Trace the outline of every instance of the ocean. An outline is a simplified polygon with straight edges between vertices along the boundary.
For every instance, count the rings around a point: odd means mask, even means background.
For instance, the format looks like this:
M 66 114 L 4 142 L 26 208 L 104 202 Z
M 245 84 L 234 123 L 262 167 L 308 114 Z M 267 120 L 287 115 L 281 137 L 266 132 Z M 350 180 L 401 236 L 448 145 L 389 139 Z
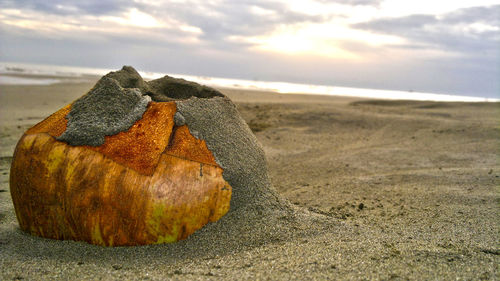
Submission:
M 387 99 L 423 100 L 436 101 L 490 102 L 498 102 L 500 99 L 431 93 L 408 91 L 386 90 L 320 85 L 304 84 L 284 82 L 261 81 L 213 77 L 188 75 L 182 74 L 139 71 L 142 77 L 146 79 L 155 79 L 167 75 L 192 81 L 208 86 L 250 90 L 267 91 L 285 94 L 307 94 L 372 98 Z M 90 76 L 101 76 L 116 69 L 93 68 L 21 63 L 5 62 L 0 62 L 0 85 L 46 85 L 63 82 L 77 82 L 88 81 Z

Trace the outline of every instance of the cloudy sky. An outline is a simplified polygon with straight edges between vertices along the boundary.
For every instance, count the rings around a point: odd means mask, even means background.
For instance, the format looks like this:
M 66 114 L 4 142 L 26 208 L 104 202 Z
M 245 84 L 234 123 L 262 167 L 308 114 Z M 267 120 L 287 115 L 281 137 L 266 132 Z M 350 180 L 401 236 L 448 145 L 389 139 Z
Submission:
M 118 68 L 125 64 L 134 66 L 139 70 L 233 78 L 401 90 L 408 90 L 500 98 L 500 0 L 266 0 L 186 0 L 137 0 L 133 1 L 111 0 L 0 0 L 0 61 L 110 68 Z

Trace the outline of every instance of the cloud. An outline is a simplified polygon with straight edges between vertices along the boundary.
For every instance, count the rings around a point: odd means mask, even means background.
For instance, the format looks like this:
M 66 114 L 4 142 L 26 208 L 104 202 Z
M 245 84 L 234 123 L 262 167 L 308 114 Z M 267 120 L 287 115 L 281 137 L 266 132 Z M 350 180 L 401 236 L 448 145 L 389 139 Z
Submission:
M 375 6 L 379 6 L 382 1 L 383 0 L 339 0 L 335 1 L 327 0 L 319 0 L 319 2 L 328 3 L 334 3 L 350 5 L 358 5 Z
M 461 9 L 447 14 L 443 17 L 443 21 L 451 24 L 454 23 L 469 23 L 478 22 L 478 21 L 487 23 L 493 26 L 500 27 L 500 5 L 493 5 L 495 6 L 478 7 L 474 7 L 465 9 Z
M 51 14 L 68 15 L 78 15 L 87 14 L 98 15 L 113 14 L 122 11 L 130 6 L 130 1 L 122 0 L 87 0 L 83 1 L 75 0 L 53 0 L 49 1 L 33 0 L 3 0 L 1 6 L 5 8 L 24 9 L 28 9 Z
M 127 32 L 130 37 L 143 37 L 146 33 L 163 44 L 168 37 L 167 42 L 172 43 L 179 37 L 179 44 L 197 42 L 202 47 L 228 48 L 248 46 L 248 42 L 237 42 L 230 40 L 231 36 L 249 36 L 270 33 L 279 26 L 320 22 L 324 20 L 323 16 L 310 15 L 290 9 L 285 1 L 269 1 L 259 0 L 237 1 L 224 1 L 220 0 L 210 1 L 193 0 L 181 1 L 170 0 L 166 1 L 128 1 L 114 0 L 110 1 L 94 0 L 83 1 L 75 0 L 64 1 L 60 0 L 49 1 L 43 0 L 7 0 L 0 3 L 0 9 L 7 11 L 0 15 L 0 24 L 6 26 L 13 25 L 18 28 L 30 29 L 59 38 L 72 37 L 78 34 L 107 34 L 111 37 Z M 154 28 L 149 31 L 143 28 Z M 129 27 L 138 27 L 133 30 Z M 129 28 L 126 32 L 123 28 Z
M 332 1 L 320 0 L 294 1 L 295 5 L 286 0 L 248 0 L 244 1 L 216 0 L 209 1 L 199 0 L 188 0 L 184 1 L 170 0 L 159 1 L 147 0 L 126 1 L 122 0 L 88 0 L 84 1 L 76 0 L 5 0 L 0 3 L 0 8 L 7 9 L 14 9 L 35 12 L 39 14 L 65 16 L 84 25 L 89 24 L 85 20 L 86 16 L 103 17 L 123 17 L 135 10 L 145 16 L 150 16 L 156 20 L 170 24 L 182 24 L 198 28 L 203 31 L 201 37 L 206 40 L 211 41 L 220 40 L 232 35 L 243 36 L 260 35 L 271 32 L 279 26 L 299 24 L 324 22 L 336 16 L 322 9 L 332 4 L 353 5 L 370 5 L 377 6 L 381 0 L 342 0 Z M 308 13 L 300 8 L 313 4 L 320 13 Z
M 352 28 L 367 30 L 373 32 L 398 36 L 406 39 L 407 43 L 398 45 L 394 45 L 391 47 L 411 48 L 422 49 L 422 48 L 442 50 L 449 52 L 455 52 L 463 55 L 472 56 L 489 56 L 493 57 L 497 56 L 497 51 L 500 44 L 500 20 L 498 16 L 500 13 L 500 5 L 485 7 L 477 7 L 462 9 L 439 16 L 435 15 L 413 15 L 397 18 L 385 18 L 351 25 Z
M 288 25 L 300 23 L 317 22 L 323 18 L 304 14 L 291 10 L 285 3 L 274 1 L 263 1 L 255 0 L 253 1 L 222 1 L 213 3 L 209 1 L 189 1 L 189 3 L 184 3 L 170 4 L 155 8 L 154 15 L 158 18 L 166 14 L 190 25 L 200 28 L 204 32 L 201 36 L 204 40 L 211 41 L 223 40 L 228 37 L 233 35 L 244 36 L 248 36 L 270 32 L 280 25 Z

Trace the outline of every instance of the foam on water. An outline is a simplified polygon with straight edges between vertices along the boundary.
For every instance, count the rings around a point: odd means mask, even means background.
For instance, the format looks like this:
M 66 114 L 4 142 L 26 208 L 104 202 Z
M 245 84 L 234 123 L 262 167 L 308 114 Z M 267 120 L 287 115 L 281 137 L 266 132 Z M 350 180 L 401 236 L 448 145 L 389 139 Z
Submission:
M 0 77 L 0 85 L 48 85 L 60 82 L 60 80 L 54 79 L 45 79 L 31 78 L 19 77 L 7 76 L 3 75 L 1 76 Z
M 66 77 L 80 77 L 84 75 L 96 75 L 101 76 L 113 70 L 112 69 L 96 68 L 75 67 L 61 66 L 50 65 L 36 64 L 20 63 L 0 62 L 0 74 L 16 74 L 20 75 L 24 74 L 31 75 L 57 76 Z
M 148 72 L 139 72 L 144 79 L 155 79 L 167 75 L 192 81 L 209 86 L 251 90 L 269 91 L 286 94 L 305 94 L 358 97 L 388 99 L 424 100 L 435 101 L 455 101 L 478 102 L 498 102 L 500 99 L 492 98 L 441 94 L 420 92 L 389 90 L 342 87 L 322 85 L 316 85 L 281 82 L 255 81 L 249 80 L 198 76 L 168 73 Z M 43 75 L 67 77 L 81 77 L 87 75 L 96 75 L 101 76 L 117 69 L 93 68 L 60 66 L 36 64 L 16 63 L 0 62 L 0 84 L 32 84 L 43 85 L 60 82 L 55 79 L 47 79 L 21 78 L 2 75 L 3 74 L 16 74 Z

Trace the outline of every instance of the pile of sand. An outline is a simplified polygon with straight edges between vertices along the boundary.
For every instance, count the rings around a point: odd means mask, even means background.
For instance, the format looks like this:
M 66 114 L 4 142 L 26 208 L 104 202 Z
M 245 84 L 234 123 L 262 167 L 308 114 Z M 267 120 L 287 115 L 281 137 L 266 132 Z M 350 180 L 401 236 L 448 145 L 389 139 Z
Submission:
M 57 139 L 73 145 L 83 145 L 98 146 L 104 144 L 104 136 L 110 136 L 129 129 L 145 113 L 148 101 L 163 102 L 175 102 L 177 107 L 175 116 L 176 122 L 186 124 L 193 136 L 206 141 L 207 146 L 212 152 L 217 162 L 224 170 L 223 177 L 233 188 L 230 211 L 220 221 L 210 224 L 196 234 L 188 243 L 194 243 L 203 248 L 223 246 L 225 251 L 288 238 L 310 227 L 303 227 L 311 222 L 312 216 L 306 211 L 300 211 L 278 195 L 270 183 L 265 155 L 262 147 L 230 99 L 217 90 L 191 82 L 166 76 L 149 82 L 144 81 L 135 69 L 126 65 L 121 71 L 112 72 L 101 78 L 88 93 L 75 101 L 67 117 L 68 121 L 67 130 Z

